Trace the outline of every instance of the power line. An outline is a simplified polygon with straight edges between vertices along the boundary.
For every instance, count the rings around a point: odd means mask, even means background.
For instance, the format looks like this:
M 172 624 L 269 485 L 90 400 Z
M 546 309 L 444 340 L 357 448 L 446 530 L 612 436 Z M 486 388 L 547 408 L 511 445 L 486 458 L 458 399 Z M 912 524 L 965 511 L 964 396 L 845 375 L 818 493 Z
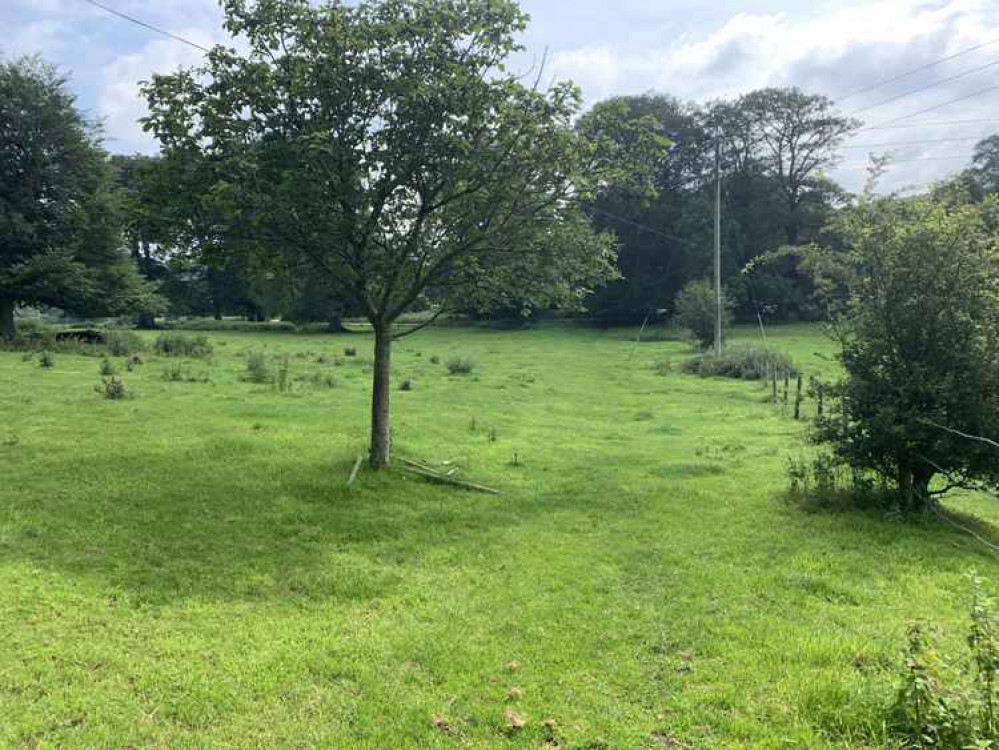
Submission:
M 664 238 L 694 247 L 702 248 L 704 244 L 694 242 L 690 240 L 666 233 L 643 224 L 628 219 L 592 206 L 588 207 L 594 212 L 641 230 L 660 236 Z
M 999 89 L 999 85 L 994 85 L 960 97 L 929 107 L 922 109 L 912 113 L 879 123 L 869 129 L 880 128 L 884 126 L 893 124 L 927 112 L 934 111 L 958 102 L 964 101 Z
M 105 5 L 95 0 L 82 0 L 85 2 L 120 18 L 178 41 L 206 53 L 211 51 L 207 48 L 173 33 L 150 24 Z
M 931 139 L 911 141 L 905 141 L 869 144 L 861 145 L 852 145 L 838 146 L 843 149 L 890 148 L 905 146 L 934 144 L 955 142 L 978 141 L 982 137 L 965 137 L 949 138 Z
M 883 130 L 912 128 L 948 127 L 957 125 L 974 124 L 991 124 L 999 122 L 999 119 L 993 118 L 985 118 L 981 119 L 972 119 L 947 121 L 924 123 L 911 123 L 892 125 L 866 126 L 858 129 L 854 132 L 861 132 L 873 130 Z
M 921 157 L 916 157 L 905 159 L 891 160 L 885 165 L 890 167 L 896 164 L 924 161 L 951 160 L 971 160 L 971 154 L 967 154 L 959 155 L 956 154 L 952 155 Z M 839 164 L 834 168 L 854 168 L 867 167 L 871 166 L 870 162 L 852 162 L 854 163 Z
M 838 104 L 857 95 L 871 91 L 889 84 L 912 76 L 917 73 L 937 66 L 944 63 L 988 46 L 999 43 L 998 38 L 959 51 L 950 55 L 912 69 L 874 84 L 855 90 L 835 99 L 834 103 Z
M 902 94 L 897 95 L 854 111 L 847 114 L 851 116 L 877 108 L 896 101 L 922 92 L 940 85 L 951 82 L 986 69 L 999 65 L 999 59 L 985 64 L 939 80 Z

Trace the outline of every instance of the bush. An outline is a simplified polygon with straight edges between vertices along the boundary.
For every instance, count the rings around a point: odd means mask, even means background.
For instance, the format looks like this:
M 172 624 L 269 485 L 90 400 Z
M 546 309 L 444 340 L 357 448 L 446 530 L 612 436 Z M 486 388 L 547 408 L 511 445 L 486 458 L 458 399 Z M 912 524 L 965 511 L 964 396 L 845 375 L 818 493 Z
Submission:
M 433 364 L 438 364 L 441 362 L 440 357 L 436 355 L 432 355 L 429 359 L 430 363 Z
M 400 391 L 411 391 L 413 388 L 413 384 L 411 380 L 407 379 L 401 382 L 400 387 Z
M 272 382 L 275 390 L 282 393 L 291 391 L 293 386 L 293 382 L 291 378 L 289 360 L 285 356 L 280 362 L 274 374 Z
M 271 383 L 273 375 L 269 360 L 266 355 L 261 352 L 252 351 L 247 354 L 245 370 L 243 377 L 244 381 L 255 383 Z
M 97 389 L 102 392 L 105 398 L 111 400 L 120 400 L 126 398 L 127 392 L 124 382 L 112 375 L 110 378 L 103 379 L 101 385 Z
M 46 350 L 42 352 L 39 358 L 39 362 L 40 366 L 47 369 L 55 367 L 55 359 L 54 355 L 50 352 Z
M 107 353 L 110 356 L 128 356 L 141 351 L 145 351 L 145 343 L 141 336 L 132 331 L 117 329 L 109 329 L 106 337 Z
M 53 349 L 57 342 L 55 329 L 39 320 L 30 319 L 18 321 L 14 343 L 16 346 L 34 349 Z
M 101 361 L 99 369 L 99 374 L 103 377 L 108 377 L 116 374 L 116 370 L 112 362 L 106 358 Z
M 941 653 L 928 638 L 921 625 L 913 625 L 907 630 L 908 645 L 901 671 L 901 683 L 891 712 L 893 729 L 906 740 L 906 747 L 957 750 L 968 748 L 994 748 L 999 740 L 999 625 L 992 600 L 983 593 L 980 579 L 971 574 L 973 594 L 967 643 L 969 653 L 965 657 Z
M 751 346 L 735 346 L 724 349 L 720 356 L 710 352 L 699 355 L 683 362 L 682 369 L 685 373 L 706 377 L 723 377 L 748 380 L 768 379 L 774 373 L 780 378 L 797 376 L 798 370 L 784 353 Z
M 700 347 L 707 348 L 714 345 L 717 313 L 717 304 L 713 285 L 706 280 L 694 280 L 685 285 L 675 299 L 676 323 L 687 332 Z M 722 292 L 722 324 L 723 330 L 730 326 L 732 319 L 732 304 Z
M 357 351 L 356 347 L 350 346 L 352 347 L 345 347 L 344 351 L 344 355 L 348 357 L 354 357 L 357 355 Z
M 205 358 L 211 356 L 214 348 L 205 336 L 198 336 L 194 337 L 172 332 L 162 334 L 156 339 L 155 346 L 156 353 L 166 356 Z
M 454 356 L 448 359 L 446 365 L 448 372 L 452 375 L 460 375 L 469 374 L 476 368 L 476 361 L 471 357 Z

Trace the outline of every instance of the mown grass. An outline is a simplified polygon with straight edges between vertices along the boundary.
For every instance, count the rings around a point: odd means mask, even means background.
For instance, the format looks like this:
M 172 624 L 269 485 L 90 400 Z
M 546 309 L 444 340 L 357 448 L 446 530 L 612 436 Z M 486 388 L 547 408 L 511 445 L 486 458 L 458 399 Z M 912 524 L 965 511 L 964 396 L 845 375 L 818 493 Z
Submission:
M 209 382 L 168 382 L 161 374 L 175 362 L 153 356 L 129 373 L 117 362 L 132 398 L 110 402 L 94 391 L 99 361 L 66 354 L 48 371 L 12 352 L 0 355 L 0 743 L 9 747 L 300 748 L 518 747 L 617 748 L 893 747 L 883 725 L 907 622 L 931 618 L 955 644 L 964 634 L 968 568 L 997 579 L 996 557 L 951 526 L 858 513 L 810 513 L 782 501 L 785 456 L 801 450 L 802 427 L 770 405 L 765 385 L 694 377 L 654 367 L 691 355 L 682 342 L 635 344 L 626 333 L 551 326 L 525 331 L 429 330 L 399 343 L 393 359 L 396 382 L 411 379 L 412 391 L 393 390 L 396 454 L 460 465 L 463 476 L 503 489 L 496 497 L 443 488 L 396 474 L 363 473 L 351 489 L 344 482 L 366 439 L 371 340 L 354 334 L 358 357 L 342 358 L 344 337 L 270 334 L 210 333 L 214 358 L 189 364 Z M 770 330 L 770 345 L 787 350 L 806 374 L 833 374 L 832 348 L 813 327 Z M 289 393 L 242 379 L 250 350 L 288 359 L 291 377 L 331 372 L 339 387 L 318 389 L 301 380 Z M 995 537 L 995 515 L 980 499 L 964 498 L 959 507 L 983 517 L 981 530 Z M 452 377 L 443 362 L 456 356 L 475 358 L 473 374 Z M 509 728 L 508 709 L 526 720 L 523 730 Z

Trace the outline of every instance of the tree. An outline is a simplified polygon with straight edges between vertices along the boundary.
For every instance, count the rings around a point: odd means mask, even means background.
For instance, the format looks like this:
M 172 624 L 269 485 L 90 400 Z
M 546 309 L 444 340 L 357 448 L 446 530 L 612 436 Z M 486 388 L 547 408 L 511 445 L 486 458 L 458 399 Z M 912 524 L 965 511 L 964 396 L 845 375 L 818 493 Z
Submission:
M 386 467 L 390 458 L 389 377 L 392 339 L 414 332 L 394 330 L 397 317 L 422 300 L 433 300 L 437 314 L 470 303 L 483 309 L 515 298 L 540 306 L 577 304 L 590 287 L 613 274 L 613 238 L 594 233 L 577 203 L 602 176 L 592 163 L 599 149 L 575 135 L 570 125 L 579 107 L 579 91 L 561 83 L 544 92 L 527 86 L 503 67 L 527 19 L 510 0 L 373 0 L 350 6 L 332 3 L 314 7 L 306 0 L 226 0 L 226 29 L 245 40 L 246 53 L 216 47 L 202 69 L 155 77 L 145 89 L 151 112 L 145 126 L 158 136 L 169 156 L 201 158 L 214 172 L 199 198 L 219 237 L 240 237 L 265 261 L 284 271 L 304 267 L 327 278 L 340 297 L 364 311 L 375 336 L 370 457 L 372 467 Z
M 859 121 L 836 114 L 831 100 L 824 96 L 807 94 L 796 88 L 767 88 L 751 92 L 740 99 L 737 106 L 750 117 L 748 152 L 758 154 L 769 172 L 778 182 L 783 200 L 784 222 L 787 245 L 798 245 L 804 227 L 809 225 L 810 207 L 823 204 L 823 196 L 831 188 L 821 173 L 835 163 L 836 148 L 848 134 L 860 126 Z
M 992 135 L 978 142 L 974 148 L 972 173 L 976 176 L 981 187 L 986 193 L 999 193 L 999 136 Z
M 118 314 L 133 310 L 154 308 L 163 302 L 138 274 L 134 264 L 120 245 L 119 217 L 106 156 L 99 144 L 96 129 L 77 108 L 63 77 L 52 67 L 33 57 L 0 63 L 0 337 L 11 341 L 16 334 L 14 312 L 17 305 L 47 305 L 85 314 Z
M 714 286 L 707 280 L 699 279 L 688 282 L 677 296 L 675 304 L 677 324 L 688 331 L 699 347 L 706 349 L 715 345 L 716 321 L 718 310 Z M 731 324 L 731 304 L 722 292 L 722 324 L 725 329 Z
M 999 435 L 999 277 L 997 273 L 999 205 L 993 197 L 980 205 L 949 206 L 928 198 L 875 198 L 867 195 L 840 217 L 835 228 L 846 244 L 844 252 L 833 255 L 812 249 L 809 263 L 829 293 L 835 332 L 840 344 L 845 377 L 835 390 L 839 397 L 839 411 L 819 421 L 817 437 L 852 468 L 873 471 L 895 485 L 903 508 L 922 509 L 939 490 L 930 490 L 934 476 L 944 475 L 949 483 L 981 482 L 994 485 L 999 481 L 999 467 L 986 444 L 966 440 L 942 427 L 974 435 Z

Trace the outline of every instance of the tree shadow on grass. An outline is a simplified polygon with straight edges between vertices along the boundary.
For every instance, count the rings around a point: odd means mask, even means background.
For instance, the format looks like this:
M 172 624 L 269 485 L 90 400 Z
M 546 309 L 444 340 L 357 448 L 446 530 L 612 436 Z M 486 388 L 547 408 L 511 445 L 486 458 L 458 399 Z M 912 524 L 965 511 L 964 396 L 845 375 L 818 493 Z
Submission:
M 133 451 L 110 459 L 89 460 L 81 468 L 49 463 L 49 478 L 10 496 L 0 528 L 0 564 L 20 564 L 58 571 L 126 592 L 141 603 L 160 604 L 183 598 L 246 600 L 281 597 L 348 601 L 386 596 L 405 582 L 411 570 L 425 555 L 456 560 L 480 554 L 502 528 L 521 523 L 544 506 L 476 495 L 409 480 L 394 472 L 363 475 L 351 489 L 344 486 L 351 461 L 320 465 L 307 459 L 254 463 L 255 454 L 217 463 L 206 460 L 186 465 L 176 456 Z

